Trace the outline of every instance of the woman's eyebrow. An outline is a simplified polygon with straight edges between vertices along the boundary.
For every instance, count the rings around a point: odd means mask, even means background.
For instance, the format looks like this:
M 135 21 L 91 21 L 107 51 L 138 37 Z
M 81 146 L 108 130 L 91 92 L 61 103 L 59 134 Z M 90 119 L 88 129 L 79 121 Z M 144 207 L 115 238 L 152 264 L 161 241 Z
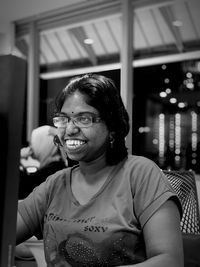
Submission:
M 97 116 L 99 115 L 95 112 L 87 111 L 80 111 L 82 112 L 74 113 L 73 114 L 74 116 L 87 115 L 88 114 L 89 115 L 93 115 Z M 60 112 L 55 115 L 66 116 L 70 116 L 68 114 L 63 112 Z
M 67 114 L 63 112 L 58 112 L 54 115 L 57 116 L 67 116 Z

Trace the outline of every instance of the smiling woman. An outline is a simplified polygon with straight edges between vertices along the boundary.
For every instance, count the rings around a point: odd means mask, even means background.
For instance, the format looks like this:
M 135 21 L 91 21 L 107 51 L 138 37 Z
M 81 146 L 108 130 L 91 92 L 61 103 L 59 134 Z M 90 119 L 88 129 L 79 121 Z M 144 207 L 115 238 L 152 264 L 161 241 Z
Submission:
M 97 123 L 104 121 L 105 124 L 109 131 L 109 140 L 112 145 L 112 150 L 108 145 L 106 154 L 108 162 L 112 165 L 117 163 L 124 158 L 127 154 L 127 149 L 125 145 L 125 138 L 128 133 L 129 129 L 129 120 L 127 111 L 126 111 L 121 98 L 116 87 L 111 79 L 105 78 L 106 77 L 89 74 L 84 76 L 73 79 L 70 82 L 58 96 L 55 103 L 55 113 L 70 116 L 76 117 L 78 115 L 89 114 L 93 117 L 93 121 L 89 124 L 93 123 L 95 127 Z M 74 101 L 78 101 L 81 99 L 83 106 L 82 110 L 74 109 L 79 105 Z M 73 109 L 68 111 L 72 114 L 67 114 L 70 103 Z M 72 105 L 71 100 L 68 98 L 73 96 L 74 102 Z M 84 131 L 85 125 L 80 128 Z
M 84 161 L 93 160 L 101 155 L 106 152 L 107 145 L 109 137 L 109 133 L 106 124 L 99 118 L 98 111 L 93 107 L 87 104 L 86 100 L 86 96 L 79 92 L 80 91 L 75 91 L 73 94 L 68 96 L 65 101 L 62 107 L 61 112 L 68 118 L 65 124 L 58 128 L 58 135 L 60 136 L 61 142 L 66 150 L 66 152 L 71 159 L 78 161 Z M 81 121 L 80 118 L 84 118 Z
M 54 124 L 58 129 L 57 143 L 69 158 L 78 162 L 76 166 L 67 168 L 52 175 L 32 192 L 27 198 L 19 203 L 17 233 L 17 242 L 21 242 L 32 235 L 44 239 L 44 247 L 47 266 L 72 266 L 76 267 L 117 266 L 127 266 L 156 267 L 161 266 L 183 267 L 183 260 L 182 237 L 180 230 L 180 223 L 181 207 L 177 195 L 172 189 L 167 179 L 155 163 L 144 157 L 129 155 L 125 143 L 125 139 L 129 131 L 129 118 L 119 93 L 112 80 L 100 75 L 91 74 L 73 78 L 62 91 L 56 100 Z

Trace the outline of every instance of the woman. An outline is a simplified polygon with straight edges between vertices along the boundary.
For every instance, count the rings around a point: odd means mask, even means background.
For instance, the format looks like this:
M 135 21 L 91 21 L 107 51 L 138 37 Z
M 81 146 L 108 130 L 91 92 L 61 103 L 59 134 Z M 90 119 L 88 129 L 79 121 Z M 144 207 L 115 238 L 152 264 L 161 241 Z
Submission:
M 161 171 L 153 162 L 143 157 L 128 155 L 124 140 L 129 130 L 129 120 L 120 95 L 113 82 L 104 76 L 90 74 L 72 79 L 56 100 L 56 114 L 53 120 L 55 125 L 58 129 L 59 140 L 70 159 L 80 162 L 75 166 L 58 172 L 50 177 L 38 187 L 23 201 L 19 203 L 19 208 L 17 230 L 17 241 L 21 242 L 33 235 L 44 239 L 45 256 L 48 266 L 90 266 L 114 266 L 183 267 L 183 259 L 182 238 L 180 230 L 180 205 L 178 200 Z

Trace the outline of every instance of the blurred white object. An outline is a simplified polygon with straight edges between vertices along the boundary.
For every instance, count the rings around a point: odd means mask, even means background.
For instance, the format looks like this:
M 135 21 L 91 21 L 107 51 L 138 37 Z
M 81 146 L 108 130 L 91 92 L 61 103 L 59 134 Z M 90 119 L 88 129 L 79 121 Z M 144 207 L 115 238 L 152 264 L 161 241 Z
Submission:
M 47 267 L 47 264 L 45 260 L 44 251 L 44 247 L 43 240 L 38 240 L 34 237 L 24 242 L 24 244 L 32 253 L 35 259 L 38 266 L 39 267 Z

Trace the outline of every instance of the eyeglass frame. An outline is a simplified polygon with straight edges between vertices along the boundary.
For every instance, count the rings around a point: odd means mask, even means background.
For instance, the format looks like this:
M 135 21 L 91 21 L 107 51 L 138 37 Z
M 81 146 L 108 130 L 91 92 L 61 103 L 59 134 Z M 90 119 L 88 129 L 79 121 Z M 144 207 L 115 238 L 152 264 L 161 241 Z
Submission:
M 53 118 L 53 123 L 56 128 L 66 128 L 71 120 L 76 127 L 83 128 L 88 128 L 92 126 L 94 122 L 95 123 L 98 123 L 103 120 L 96 114 L 87 112 L 83 112 L 73 117 L 67 116 L 67 115 L 62 113 L 56 114 Z M 88 125 L 80 124 L 81 123 L 77 121 L 77 118 L 83 117 L 86 116 L 86 114 L 89 119 L 90 117 L 90 121 Z M 57 126 L 55 120 L 57 118 L 65 118 L 68 120 L 64 123 L 67 125 L 63 126 Z

